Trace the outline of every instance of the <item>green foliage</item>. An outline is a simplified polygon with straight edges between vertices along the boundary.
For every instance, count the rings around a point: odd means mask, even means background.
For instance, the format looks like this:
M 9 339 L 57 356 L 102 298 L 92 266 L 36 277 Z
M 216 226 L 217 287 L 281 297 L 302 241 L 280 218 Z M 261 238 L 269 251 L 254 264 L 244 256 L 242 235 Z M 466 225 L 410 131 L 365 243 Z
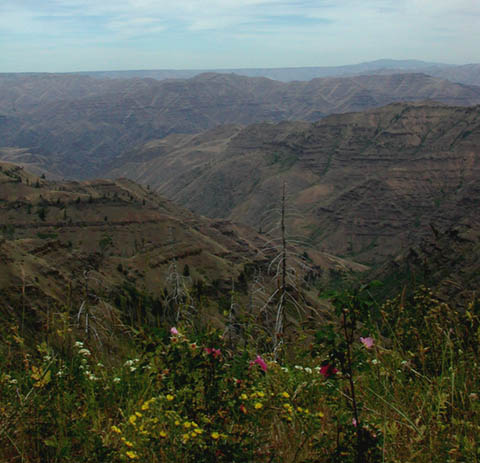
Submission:
M 77 330 L 67 311 L 52 310 L 41 333 L 30 327 L 25 331 L 10 310 L 0 309 L 3 321 L 0 330 L 0 461 L 57 462 L 287 462 L 452 462 L 477 462 L 480 458 L 477 442 L 480 425 L 479 371 L 480 304 L 475 300 L 461 313 L 438 299 L 426 288 L 421 287 L 409 297 L 404 293 L 379 305 L 371 296 L 373 288 L 366 286 L 352 292 L 341 291 L 331 295 L 332 318 L 310 331 L 298 331 L 295 345 L 285 346 L 290 351 L 289 360 L 277 360 L 246 347 L 234 349 L 218 331 L 183 325 L 174 329 L 149 315 L 153 301 L 132 286 L 117 291 L 117 306 L 123 306 L 127 318 L 134 316 L 137 306 L 151 307 L 130 327 L 122 326 L 123 337 L 116 348 L 91 338 L 78 341 L 85 334 Z

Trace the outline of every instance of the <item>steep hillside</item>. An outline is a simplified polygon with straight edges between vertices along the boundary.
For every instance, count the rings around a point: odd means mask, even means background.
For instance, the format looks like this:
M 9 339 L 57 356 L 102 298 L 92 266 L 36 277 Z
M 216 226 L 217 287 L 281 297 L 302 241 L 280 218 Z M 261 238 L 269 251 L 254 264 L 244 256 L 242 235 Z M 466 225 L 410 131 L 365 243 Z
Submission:
M 443 81 L 423 74 L 405 74 L 318 79 L 307 82 L 282 83 L 264 78 L 253 78 L 213 73 L 196 76 L 192 79 L 156 81 L 151 79 L 99 80 L 84 76 L 21 76 L 18 81 L 9 75 L 0 79 L 0 138 L 2 147 L 25 149 L 43 160 L 42 169 L 73 178 L 98 176 L 106 171 L 106 167 L 115 156 L 140 144 L 174 133 L 194 133 L 224 124 L 248 124 L 264 121 L 299 120 L 315 121 L 329 114 L 363 110 L 393 102 L 432 99 L 451 105 L 468 105 L 480 103 L 480 88 Z
M 245 292 L 248 281 L 255 269 L 263 269 L 275 255 L 268 243 L 271 237 L 259 235 L 247 227 L 233 224 L 225 220 L 213 220 L 198 217 L 129 180 L 96 180 L 85 182 L 52 182 L 36 176 L 13 164 L 0 163 L 0 292 L 4 301 L 17 301 L 20 297 L 31 306 L 47 306 L 53 300 L 56 304 L 79 303 L 78 298 L 90 292 L 95 294 L 95 302 L 111 300 L 112 295 L 128 290 L 165 301 L 165 295 L 184 286 L 198 297 L 211 296 L 213 301 L 231 290 L 233 279 L 238 290 Z M 308 257 L 310 267 L 325 270 L 364 270 L 365 267 L 310 250 Z
M 476 209 L 480 196 L 480 107 L 463 108 L 427 103 L 395 104 L 361 113 L 330 116 L 315 123 L 285 122 L 277 124 L 259 124 L 246 127 L 228 126 L 196 136 L 171 136 L 148 144 L 117 159 L 118 167 L 110 173 L 114 176 L 124 175 L 158 189 L 161 193 L 199 213 L 215 217 L 226 217 L 260 228 L 268 227 L 268 211 L 279 197 L 283 181 L 287 184 L 290 205 L 302 214 L 295 221 L 296 231 L 306 236 L 317 247 L 337 255 L 349 255 L 367 262 L 378 262 L 415 243 L 430 230 L 430 222 L 440 229 L 449 226 Z

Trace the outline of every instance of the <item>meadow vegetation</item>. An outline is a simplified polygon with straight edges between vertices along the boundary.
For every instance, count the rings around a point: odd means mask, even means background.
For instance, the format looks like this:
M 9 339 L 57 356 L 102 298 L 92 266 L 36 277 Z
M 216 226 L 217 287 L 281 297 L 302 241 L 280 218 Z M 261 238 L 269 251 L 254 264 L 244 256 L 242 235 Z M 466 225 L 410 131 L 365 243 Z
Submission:
M 221 331 L 189 319 L 145 325 L 123 325 L 116 343 L 103 342 L 78 327 L 72 313 L 64 309 L 53 310 L 48 322 L 30 327 L 10 306 L 2 309 L 0 353 L 0 461 L 5 462 L 271 462 L 479 462 L 478 436 L 480 431 L 480 377 L 479 373 L 480 303 L 475 300 L 462 312 L 439 300 L 425 286 L 379 304 L 372 299 L 368 287 L 330 295 L 335 318 L 304 330 L 298 328 L 294 342 L 284 342 L 282 352 L 276 357 L 260 348 L 268 345 L 258 332 L 233 342 Z

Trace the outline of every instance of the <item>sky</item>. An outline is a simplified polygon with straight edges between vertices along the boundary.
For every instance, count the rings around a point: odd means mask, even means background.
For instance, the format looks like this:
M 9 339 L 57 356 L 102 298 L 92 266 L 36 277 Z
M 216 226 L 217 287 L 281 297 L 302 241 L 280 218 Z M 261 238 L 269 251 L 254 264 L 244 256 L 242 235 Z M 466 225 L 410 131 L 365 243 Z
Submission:
M 480 0 L 168 0 L 0 0 L 0 72 L 65 72 L 107 70 L 159 69 L 208 69 L 331 66 L 352 64 L 384 58 L 420 60 L 453 64 L 480 63 Z

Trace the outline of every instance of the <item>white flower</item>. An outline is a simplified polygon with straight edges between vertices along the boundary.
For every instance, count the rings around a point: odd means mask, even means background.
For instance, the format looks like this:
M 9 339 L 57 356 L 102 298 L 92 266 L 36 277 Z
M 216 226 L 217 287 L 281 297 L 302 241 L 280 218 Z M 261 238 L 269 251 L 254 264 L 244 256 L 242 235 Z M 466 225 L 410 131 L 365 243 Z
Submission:
M 84 342 L 78 341 L 74 344 L 75 347 L 80 349 L 83 348 L 84 344 L 82 343 Z
M 296 364 L 294 368 L 298 370 L 303 370 L 304 369 L 303 366 L 297 365 Z
M 124 366 L 129 367 L 127 366 L 132 366 L 134 362 L 133 360 L 127 360 L 124 365 Z
M 117 383 L 121 381 L 122 380 L 118 377 L 114 377 L 113 380 L 114 383 Z
M 130 368 L 130 372 L 134 372 L 136 369 L 136 367 L 131 366 Z
M 312 373 L 312 369 L 309 367 L 305 367 L 304 369 L 307 373 L 311 374 Z
M 379 362 L 378 361 L 377 359 L 372 359 L 371 363 L 375 365 Z
M 83 348 L 78 351 L 78 354 L 83 356 L 87 356 L 87 357 L 91 355 L 91 353 L 88 349 L 84 348 Z
M 101 368 L 105 366 L 101 363 L 99 362 L 98 362 L 97 364 L 98 365 L 96 366 Z

